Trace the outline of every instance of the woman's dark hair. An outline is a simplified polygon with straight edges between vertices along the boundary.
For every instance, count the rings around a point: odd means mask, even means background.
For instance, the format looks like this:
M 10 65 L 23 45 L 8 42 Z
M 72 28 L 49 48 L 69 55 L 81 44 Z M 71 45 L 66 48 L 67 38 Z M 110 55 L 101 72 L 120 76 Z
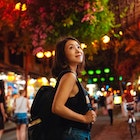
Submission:
M 52 74 L 54 77 L 58 77 L 59 74 L 64 70 L 68 70 L 70 69 L 69 64 L 67 61 L 67 60 L 64 49 L 65 49 L 65 45 L 67 42 L 67 41 L 71 40 L 75 40 L 79 45 L 80 43 L 76 38 L 72 37 L 67 37 L 63 39 L 58 42 L 56 46 L 54 61 L 52 69 Z M 77 70 L 77 72 L 84 67 L 85 61 L 82 62 L 82 63 L 78 65 Z
M 26 91 L 23 89 L 21 90 L 19 90 L 19 94 L 21 95 Z

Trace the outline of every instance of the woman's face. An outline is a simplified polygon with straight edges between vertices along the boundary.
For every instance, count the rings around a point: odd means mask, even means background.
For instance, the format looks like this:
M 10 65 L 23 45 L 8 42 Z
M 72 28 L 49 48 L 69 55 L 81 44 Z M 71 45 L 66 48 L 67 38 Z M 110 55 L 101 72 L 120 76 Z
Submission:
M 76 64 L 77 65 L 81 63 L 82 63 L 83 59 L 83 54 L 84 56 L 83 51 L 81 47 L 77 41 L 73 40 L 68 40 L 70 41 L 67 41 L 65 45 L 65 49 L 64 49 L 67 60 L 70 66 L 71 65 L 75 65 Z

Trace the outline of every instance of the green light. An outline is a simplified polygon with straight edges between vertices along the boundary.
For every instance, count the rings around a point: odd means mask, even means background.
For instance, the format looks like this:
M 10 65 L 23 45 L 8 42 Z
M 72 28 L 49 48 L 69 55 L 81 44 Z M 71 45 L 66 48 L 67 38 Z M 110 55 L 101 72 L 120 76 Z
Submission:
M 121 76 L 119 76 L 119 81 L 122 81 L 123 77 Z
M 98 69 L 94 72 L 96 72 L 96 74 L 101 74 L 101 71 L 102 70 Z
M 109 77 L 109 81 L 114 81 L 114 77 Z
M 95 74 L 94 73 L 94 71 L 92 70 L 88 70 L 88 74 L 91 75 Z
M 104 79 L 106 78 L 102 77 L 99 79 L 103 82 L 106 80 Z
M 82 76 L 86 75 L 86 73 L 87 73 L 84 69 L 81 73 Z
M 82 78 L 78 78 L 79 81 L 82 82 Z
M 110 71 L 110 69 L 109 68 L 105 68 L 104 71 L 104 73 L 109 73 Z
M 92 79 L 89 78 L 87 82 L 89 83 L 87 84 L 92 84 Z
M 98 78 L 93 78 L 93 80 L 92 78 L 93 82 L 97 82 L 98 80 Z

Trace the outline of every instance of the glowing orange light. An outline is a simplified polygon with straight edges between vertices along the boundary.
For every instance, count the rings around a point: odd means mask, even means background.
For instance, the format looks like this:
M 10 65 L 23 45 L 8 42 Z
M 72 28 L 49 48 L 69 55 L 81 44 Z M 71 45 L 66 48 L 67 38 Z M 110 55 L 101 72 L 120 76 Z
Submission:
M 44 53 L 43 52 L 39 52 L 36 54 L 37 58 L 43 58 L 44 57 Z
M 52 55 L 53 54 L 49 51 L 45 52 L 44 51 L 44 55 L 48 58 L 50 58 Z
M 52 54 L 52 56 L 55 56 L 55 51 L 53 49 Z
M 87 45 L 83 43 L 81 43 L 81 47 L 82 49 L 87 48 Z
M 26 4 L 23 4 L 21 10 L 22 11 L 26 11 L 27 9 L 27 8 Z
M 21 2 L 18 2 L 15 6 L 15 10 L 17 10 L 26 11 L 27 9 L 27 8 L 26 4 L 21 4 Z
M 114 99 L 114 104 L 121 104 L 122 102 L 122 97 L 120 96 L 115 96 Z
M 103 42 L 104 43 L 108 43 L 110 41 L 110 37 L 109 37 L 106 35 L 102 38 Z
M 53 50 L 52 52 L 50 51 L 43 52 L 41 51 L 36 54 L 37 58 L 43 58 L 44 56 L 48 58 L 49 58 L 55 55 L 55 51 Z
M 7 81 L 14 81 L 15 79 L 15 77 L 14 72 L 8 72 L 7 79 Z
M 123 33 L 122 30 L 121 32 L 120 30 L 119 33 L 122 37 Z
M 41 77 L 37 79 L 37 82 L 41 85 L 49 85 L 48 79 L 45 77 Z
M 20 10 L 21 7 L 21 3 L 19 1 L 15 6 L 16 11 L 17 10 Z

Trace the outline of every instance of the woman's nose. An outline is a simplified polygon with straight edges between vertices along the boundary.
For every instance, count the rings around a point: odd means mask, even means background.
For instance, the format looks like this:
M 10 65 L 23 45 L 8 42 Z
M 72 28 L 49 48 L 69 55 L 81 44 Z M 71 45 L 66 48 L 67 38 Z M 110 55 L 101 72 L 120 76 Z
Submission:
M 79 48 L 76 48 L 76 52 L 80 53 L 79 52 L 81 53 L 83 51 Z

